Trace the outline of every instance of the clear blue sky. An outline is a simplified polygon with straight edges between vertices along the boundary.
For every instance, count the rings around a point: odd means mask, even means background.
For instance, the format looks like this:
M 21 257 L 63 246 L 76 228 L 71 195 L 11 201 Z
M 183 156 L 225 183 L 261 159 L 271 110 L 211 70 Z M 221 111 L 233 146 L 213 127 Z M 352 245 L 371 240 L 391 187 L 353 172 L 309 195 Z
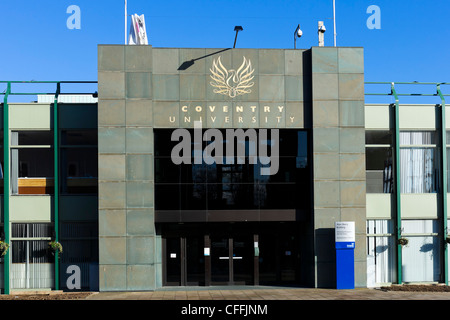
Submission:
M 0 0 L 0 28 L 2 36 L 0 80 L 97 80 L 97 44 L 124 44 L 124 0 L 28 0 L 12 1 Z M 317 21 L 323 20 L 327 28 L 325 35 L 325 46 L 333 46 L 332 0 L 265 1 L 243 0 L 161 0 L 157 1 L 143 0 L 128 0 L 128 13 L 145 14 L 149 43 L 155 47 L 202 47 L 221 48 L 232 47 L 235 35 L 234 26 L 241 25 L 245 29 L 239 34 L 236 48 L 294 48 L 293 32 L 299 23 L 304 35 L 297 42 L 297 48 L 309 48 L 317 45 Z M 411 81 L 450 82 L 450 0 L 336 0 L 337 46 L 360 46 L 365 48 L 365 81 Z M 70 5 L 78 5 L 81 11 L 81 29 L 68 29 L 66 23 L 71 14 L 65 13 Z M 378 5 L 381 13 L 381 29 L 369 29 L 366 23 L 371 14 L 366 12 L 369 5 Z

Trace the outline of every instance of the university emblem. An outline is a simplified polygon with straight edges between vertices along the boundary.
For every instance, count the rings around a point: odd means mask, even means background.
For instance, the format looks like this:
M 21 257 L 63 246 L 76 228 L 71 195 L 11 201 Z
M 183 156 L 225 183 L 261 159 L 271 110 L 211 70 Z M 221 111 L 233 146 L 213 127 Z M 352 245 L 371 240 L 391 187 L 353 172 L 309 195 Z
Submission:
M 212 92 L 225 95 L 233 98 L 237 96 L 246 94 L 251 92 L 250 88 L 254 86 L 254 82 L 251 82 L 254 77 L 253 74 L 254 70 L 251 65 L 251 61 L 243 57 L 243 62 L 237 70 L 233 69 L 228 70 L 222 65 L 220 57 L 216 60 L 213 60 L 212 68 L 210 68 L 211 74 L 210 76 L 213 81 L 209 83 L 215 88 Z

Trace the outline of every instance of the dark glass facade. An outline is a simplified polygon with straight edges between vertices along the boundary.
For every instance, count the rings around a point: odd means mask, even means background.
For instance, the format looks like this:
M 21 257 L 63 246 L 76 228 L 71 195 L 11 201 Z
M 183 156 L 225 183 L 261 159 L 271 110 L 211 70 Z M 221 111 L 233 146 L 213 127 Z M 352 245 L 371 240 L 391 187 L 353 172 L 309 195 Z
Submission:
M 309 166 L 307 154 L 308 142 L 307 131 L 285 129 L 279 131 L 279 168 L 277 173 L 273 175 L 262 175 L 260 170 L 262 166 L 258 160 L 256 164 L 251 164 L 247 152 L 244 164 L 238 164 L 236 156 L 233 164 L 218 164 L 194 163 L 194 146 L 192 142 L 192 155 L 191 164 L 174 164 L 171 158 L 171 150 L 180 142 L 171 140 L 172 130 L 164 129 L 154 130 L 155 152 L 155 210 L 259 210 L 286 209 L 302 209 L 307 210 L 309 206 Z M 225 137 L 225 130 L 221 130 L 224 137 Z M 194 137 L 192 129 L 190 136 Z M 208 142 L 203 142 L 205 148 Z M 251 142 L 247 142 L 247 149 Z

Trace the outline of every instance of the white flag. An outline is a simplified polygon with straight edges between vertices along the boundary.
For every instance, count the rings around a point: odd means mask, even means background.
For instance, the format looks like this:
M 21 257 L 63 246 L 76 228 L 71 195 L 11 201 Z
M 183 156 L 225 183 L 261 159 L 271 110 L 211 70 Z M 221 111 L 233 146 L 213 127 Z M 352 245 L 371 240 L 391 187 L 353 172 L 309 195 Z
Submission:
M 145 24 L 145 20 L 144 15 L 139 16 L 135 14 L 131 16 L 131 24 L 130 31 L 129 40 L 128 44 L 135 45 L 148 45 L 148 41 Z

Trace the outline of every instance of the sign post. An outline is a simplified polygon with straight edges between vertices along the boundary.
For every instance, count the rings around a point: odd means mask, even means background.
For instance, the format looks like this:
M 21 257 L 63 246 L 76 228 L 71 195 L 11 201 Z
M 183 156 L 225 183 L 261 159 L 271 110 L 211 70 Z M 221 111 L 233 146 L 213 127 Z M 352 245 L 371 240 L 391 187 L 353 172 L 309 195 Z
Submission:
M 337 289 L 354 289 L 354 259 L 355 237 L 355 222 L 335 222 L 335 238 L 336 260 L 336 283 Z

